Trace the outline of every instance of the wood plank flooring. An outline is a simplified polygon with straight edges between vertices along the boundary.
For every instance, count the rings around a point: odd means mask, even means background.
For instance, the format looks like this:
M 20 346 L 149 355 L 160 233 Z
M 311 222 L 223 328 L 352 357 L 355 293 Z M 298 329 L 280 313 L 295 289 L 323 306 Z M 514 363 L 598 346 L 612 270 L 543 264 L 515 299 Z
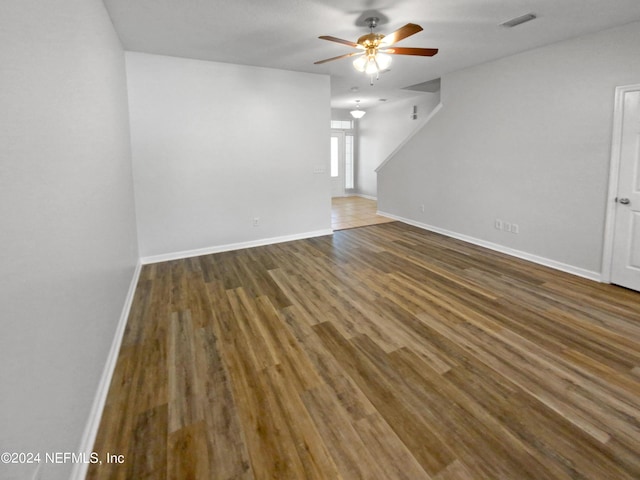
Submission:
M 330 236 L 144 266 L 95 445 L 95 452 L 125 455 L 125 463 L 90 466 L 89 479 L 370 479 L 441 480 L 514 479 L 640 479 L 640 294 L 614 286 L 598 284 L 396 222 L 337 232 Z
M 393 222 L 394 220 L 377 214 L 377 201 L 357 196 L 347 196 L 345 197 L 336 197 L 332 198 L 332 230 L 339 230 L 379 224 Z

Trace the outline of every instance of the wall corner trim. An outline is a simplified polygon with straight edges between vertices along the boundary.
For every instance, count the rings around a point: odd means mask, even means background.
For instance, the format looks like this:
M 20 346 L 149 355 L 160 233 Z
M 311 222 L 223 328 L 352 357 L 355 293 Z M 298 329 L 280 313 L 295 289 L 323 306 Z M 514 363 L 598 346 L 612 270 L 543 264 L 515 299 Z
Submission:
M 122 341 L 142 267 L 140 259 L 135 268 L 125 301 L 108 356 L 103 371 L 83 435 L 80 444 L 78 452 L 84 453 L 89 457 L 93 449 L 110 385 L 116 365 Z M 88 464 L 80 462 L 75 464 L 71 473 L 70 480 L 84 480 L 88 470 Z
M 419 131 L 421 131 L 442 108 L 443 106 L 441 101 L 420 123 L 386 158 L 375 170 L 376 173 L 379 173 L 385 166 Z
M 598 282 L 603 282 L 601 273 L 584 269 L 546 258 L 480 239 L 451 231 L 385 212 L 377 211 L 379 215 L 391 218 L 428 231 L 440 234 L 495 251 L 525 260 L 574 275 Z
M 250 241 L 202 248 L 144 257 L 140 258 L 143 265 L 206 255 L 261 246 L 322 236 L 333 235 L 333 230 L 327 229 L 298 234 L 268 238 Z

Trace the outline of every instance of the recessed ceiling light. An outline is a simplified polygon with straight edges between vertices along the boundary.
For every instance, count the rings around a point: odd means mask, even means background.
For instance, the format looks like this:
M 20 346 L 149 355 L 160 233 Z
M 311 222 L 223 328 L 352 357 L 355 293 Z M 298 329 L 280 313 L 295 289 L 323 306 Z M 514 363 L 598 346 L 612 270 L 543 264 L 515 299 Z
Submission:
M 350 88 L 350 91 L 355 93 L 356 92 L 360 91 L 359 90 L 359 87 L 355 86 L 354 86 Z
M 381 102 L 385 102 L 388 100 L 385 98 L 380 98 L 379 101 Z
M 512 19 L 502 23 L 500 26 L 511 28 L 523 24 L 532 20 L 536 19 L 537 17 L 534 13 L 529 13 Z

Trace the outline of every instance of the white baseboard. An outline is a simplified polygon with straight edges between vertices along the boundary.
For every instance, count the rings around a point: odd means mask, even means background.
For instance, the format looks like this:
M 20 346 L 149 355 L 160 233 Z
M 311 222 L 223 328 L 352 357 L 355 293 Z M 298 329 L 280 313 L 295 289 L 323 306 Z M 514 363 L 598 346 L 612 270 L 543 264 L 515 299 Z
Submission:
M 329 235 L 333 235 L 333 230 L 327 229 L 285 236 L 275 237 L 251 241 L 208 247 L 204 248 L 170 253 L 144 257 L 140 258 L 143 265 L 156 263 L 211 254 L 255 247 L 279 243 L 310 238 Z
M 372 196 L 358 193 L 355 193 L 351 195 L 371 200 L 377 201 L 377 197 Z
M 502 253 L 529 261 L 561 271 L 582 277 L 591 280 L 601 282 L 602 278 L 601 273 L 587 270 L 543 257 L 528 253 L 490 242 L 454 232 L 389 213 L 378 211 L 378 214 L 412 225 L 425 230 L 437 233 Z
M 115 368 L 126 326 L 142 267 L 142 263 L 138 262 L 135 269 L 111 346 L 103 371 L 80 445 L 78 452 L 84 453 L 88 456 L 92 452 L 110 385 Z M 75 480 L 84 480 L 86 476 L 89 465 L 81 462 L 74 464 L 70 479 Z
M 355 197 L 359 197 L 371 200 L 377 201 L 377 197 L 372 196 L 364 194 L 353 192 L 349 192 L 351 193 L 345 193 L 344 195 L 332 196 L 332 198 L 342 198 Z

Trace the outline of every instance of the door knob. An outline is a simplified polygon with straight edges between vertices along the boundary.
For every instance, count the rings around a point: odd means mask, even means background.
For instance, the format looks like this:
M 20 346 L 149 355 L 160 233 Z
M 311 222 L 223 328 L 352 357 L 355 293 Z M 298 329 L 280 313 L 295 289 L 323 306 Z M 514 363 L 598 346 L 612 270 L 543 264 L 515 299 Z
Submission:
M 630 200 L 627 198 L 619 198 L 621 199 L 616 198 L 616 201 L 623 205 L 627 205 L 630 204 Z

